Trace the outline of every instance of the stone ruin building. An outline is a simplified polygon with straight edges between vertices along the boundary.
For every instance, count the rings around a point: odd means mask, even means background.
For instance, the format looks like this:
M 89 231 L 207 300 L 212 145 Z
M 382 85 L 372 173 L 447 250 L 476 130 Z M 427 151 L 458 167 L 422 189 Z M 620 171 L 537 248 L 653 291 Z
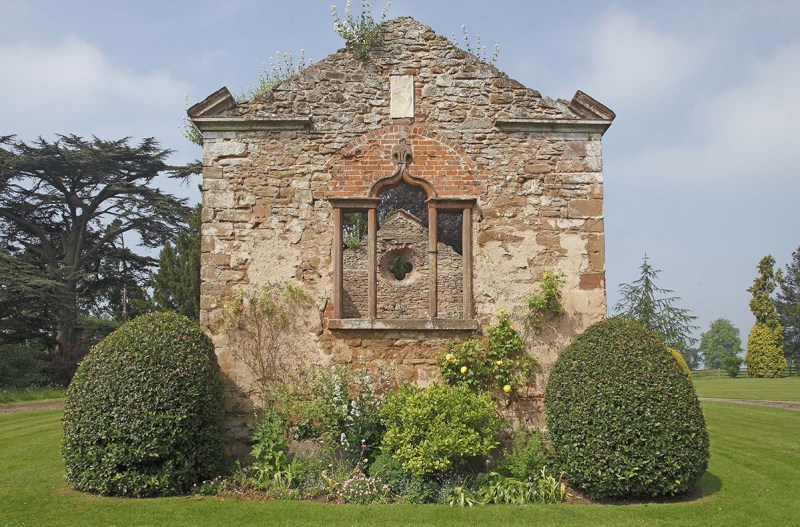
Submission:
M 365 59 L 344 48 L 307 68 L 253 101 L 236 101 L 225 87 L 189 109 L 189 115 L 204 136 L 201 319 L 209 328 L 224 301 L 237 291 L 259 289 L 273 282 L 295 282 L 313 297 L 317 308 L 292 351 L 298 361 L 388 369 L 401 378 L 424 386 L 438 379 L 436 356 L 451 338 L 467 338 L 495 322 L 501 308 L 523 323 L 525 304 L 544 271 L 562 271 L 567 281 L 563 290 L 565 314 L 525 333 L 528 349 L 540 361 L 535 377 L 508 409 L 512 418 L 532 425 L 543 424 L 542 399 L 547 372 L 561 350 L 590 325 L 606 316 L 601 137 L 615 117 L 612 111 L 579 90 L 570 101 L 549 99 L 526 87 L 408 16 L 387 21 Z M 248 397 L 253 380 L 221 333 L 212 334 L 222 370 L 227 378 L 227 425 L 234 441 L 246 438 L 253 407 Z

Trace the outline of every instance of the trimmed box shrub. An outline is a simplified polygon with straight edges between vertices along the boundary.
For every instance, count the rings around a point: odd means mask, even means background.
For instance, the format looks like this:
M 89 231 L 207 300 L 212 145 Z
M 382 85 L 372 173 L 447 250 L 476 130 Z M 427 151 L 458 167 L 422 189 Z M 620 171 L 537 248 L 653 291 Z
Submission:
M 195 483 L 215 476 L 220 466 L 223 408 L 223 386 L 212 344 L 196 322 L 176 313 L 161 312 L 142 316 L 122 326 L 93 348 L 80 365 L 69 387 L 65 409 L 62 448 L 68 483 L 78 489 L 110 495 L 138 497 L 183 494 Z
M 703 415 L 692 383 L 658 337 L 635 321 L 619 318 L 613 318 L 594 325 L 574 341 L 560 356 L 551 372 L 545 398 L 549 426 L 558 462 L 572 486 L 597 499 L 641 498 L 673 496 L 691 491 L 706 469 L 709 457 L 709 442 Z
M 386 429 L 381 447 L 401 462 L 403 470 L 417 477 L 443 472 L 452 469 L 454 464 L 475 456 L 485 456 L 499 445 L 497 437 L 502 425 L 496 406 L 489 393 L 475 393 L 466 386 L 449 386 L 437 383 L 423 389 L 410 386 L 405 386 L 389 395 L 381 411 L 381 417 Z

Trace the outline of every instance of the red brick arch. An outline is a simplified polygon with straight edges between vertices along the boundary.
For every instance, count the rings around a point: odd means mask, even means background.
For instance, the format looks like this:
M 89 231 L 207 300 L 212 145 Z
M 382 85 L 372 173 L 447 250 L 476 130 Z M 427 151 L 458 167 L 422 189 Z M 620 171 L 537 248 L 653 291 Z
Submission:
M 394 174 L 397 170 L 391 159 L 391 151 L 403 138 L 411 148 L 413 157 L 411 164 L 407 168 L 407 172 L 412 178 L 423 180 L 434 187 L 437 197 L 476 197 L 482 193 L 484 184 L 479 171 L 472 159 L 453 142 L 444 138 L 433 132 L 415 126 L 388 126 L 367 133 L 353 140 L 339 151 L 328 163 L 332 177 L 326 197 L 366 197 L 375 183 Z

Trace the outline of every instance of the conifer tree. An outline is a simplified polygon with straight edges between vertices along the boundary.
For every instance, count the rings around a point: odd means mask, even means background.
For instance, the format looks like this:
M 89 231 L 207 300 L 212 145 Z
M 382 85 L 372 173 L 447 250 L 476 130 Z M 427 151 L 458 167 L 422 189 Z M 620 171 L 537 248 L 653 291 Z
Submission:
M 189 226 L 179 232 L 174 247 L 169 242 L 165 243 L 159 258 L 159 268 L 153 279 L 153 300 L 159 308 L 176 311 L 194 319 L 199 319 L 200 283 L 200 243 L 201 205 L 197 204 L 189 221 Z
M 185 200 L 161 191 L 154 184 L 162 176 L 184 179 L 196 170 L 195 165 L 180 167 L 170 166 L 166 161 L 172 151 L 161 148 L 155 139 L 147 138 L 132 146 L 128 138 L 107 141 L 93 137 L 89 140 L 73 135 L 60 136 L 53 142 L 41 138 L 28 145 L 12 136 L 0 136 L 0 246 L 5 251 L 3 269 L 25 269 L 25 273 L 4 273 L 4 292 L 13 290 L 36 291 L 30 298 L 38 304 L 31 307 L 47 318 L 40 321 L 54 344 L 54 357 L 62 357 L 81 348 L 86 304 L 96 305 L 108 300 L 107 292 L 127 283 L 132 276 L 134 264 L 145 270 L 155 262 L 120 243 L 127 233 L 136 233 L 139 247 L 148 248 L 160 247 L 184 222 L 188 211 Z M 127 273 L 114 264 L 121 261 L 127 262 Z M 45 283 L 46 287 L 36 288 L 36 283 Z
M 791 366 L 796 367 L 800 366 L 800 247 L 793 254 L 793 261 L 786 266 L 785 277 L 781 283 L 777 296 L 776 305 L 780 323 L 783 327 L 784 341 L 784 355 Z
M 749 305 L 756 319 L 755 323 L 749 334 L 747 352 L 745 358 L 748 370 L 748 375 L 756 377 L 774 377 L 782 375 L 788 366 L 783 353 L 783 337 L 775 303 L 770 297 L 782 279 L 782 274 L 780 270 L 774 271 L 775 261 L 772 255 L 768 255 L 759 262 L 758 269 L 759 274 L 748 291 L 753 295 Z
M 681 298 L 674 296 L 664 296 L 671 294 L 672 290 L 660 288 L 655 283 L 661 270 L 654 269 L 648 262 L 648 258 L 645 254 L 641 267 L 641 273 L 639 278 L 630 284 L 621 283 L 619 291 L 622 297 L 614 307 L 616 313 L 624 317 L 636 320 L 652 331 L 660 335 L 667 345 L 683 353 L 697 340 L 691 336 L 692 331 L 698 328 L 692 323 L 697 318 L 687 309 L 680 308 L 675 305 Z

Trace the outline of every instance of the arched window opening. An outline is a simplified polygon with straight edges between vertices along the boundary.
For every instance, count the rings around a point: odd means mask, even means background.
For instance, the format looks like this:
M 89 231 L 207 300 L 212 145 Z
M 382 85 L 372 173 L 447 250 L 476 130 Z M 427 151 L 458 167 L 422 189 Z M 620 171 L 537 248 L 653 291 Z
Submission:
M 334 233 L 333 261 L 334 273 L 333 317 L 327 322 L 330 329 L 475 329 L 472 295 L 472 209 L 476 200 L 469 198 L 439 198 L 429 182 L 411 175 L 409 168 L 412 158 L 410 146 L 402 140 L 392 151 L 392 159 L 396 166 L 394 173 L 375 182 L 366 197 L 329 198 L 333 207 Z

